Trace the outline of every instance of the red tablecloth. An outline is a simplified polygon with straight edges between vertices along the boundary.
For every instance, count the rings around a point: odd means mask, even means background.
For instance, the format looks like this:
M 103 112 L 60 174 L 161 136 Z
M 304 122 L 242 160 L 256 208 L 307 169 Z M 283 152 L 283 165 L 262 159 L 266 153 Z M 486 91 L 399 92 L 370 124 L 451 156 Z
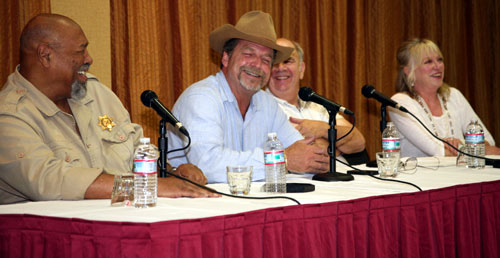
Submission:
M 500 257 L 500 181 L 455 186 L 446 188 L 414 193 L 379 196 L 347 201 L 281 207 L 210 218 L 144 223 L 107 222 L 18 214 L 0 215 L 0 257 L 205 257 L 209 258 L 218 257 L 285 257 L 289 258 L 318 257 Z

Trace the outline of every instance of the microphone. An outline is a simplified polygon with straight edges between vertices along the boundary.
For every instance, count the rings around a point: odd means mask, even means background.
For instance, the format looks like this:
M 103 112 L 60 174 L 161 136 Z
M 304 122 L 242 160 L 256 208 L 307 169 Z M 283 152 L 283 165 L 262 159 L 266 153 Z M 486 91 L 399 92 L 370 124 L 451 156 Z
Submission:
M 367 98 L 373 98 L 380 102 L 384 105 L 390 106 L 400 110 L 404 112 L 409 113 L 409 111 L 404 107 L 400 105 L 391 99 L 379 92 L 371 85 L 364 85 L 362 88 L 362 94 Z
M 301 87 L 299 91 L 299 97 L 304 101 L 310 101 L 314 102 L 323 106 L 327 109 L 331 111 L 333 110 L 342 112 L 345 114 L 350 115 L 354 115 L 354 113 L 348 109 L 332 101 L 317 94 L 309 87 Z
M 150 90 L 145 90 L 141 95 L 141 100 L 144 105 L 153 109 L 164 119 L 169 123 L 178 128 L 180 132 L 189 137 L 189 133 L 188 132 L 185 128 L 169 110 L 162 104 L 158 98 L 158 97 L 154 91 Z

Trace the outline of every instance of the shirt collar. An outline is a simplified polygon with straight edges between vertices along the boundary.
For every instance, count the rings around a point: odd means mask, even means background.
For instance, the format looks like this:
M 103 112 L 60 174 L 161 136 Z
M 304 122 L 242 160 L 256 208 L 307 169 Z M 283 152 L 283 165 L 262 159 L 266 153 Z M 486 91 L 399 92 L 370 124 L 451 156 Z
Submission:
M 56 106 L 54 102 L 52 101 L 30 82 L 19 73 L 20 65 L 18 65 L 15 70 L 14 80 L 16 85 L 20 86 L 26 90 L 26 94 L 33 100 L 33 104 L 43 113 L 48 116 L 52 116 L 56 114 L 60 109 Z
M 236 102 L 236 98 L 235 97 L 231 90 L 229 85 L 222 70 L 216 74 L 216 79 L 221 87 L 220 86 L 221 97 L 223 101 L 234 102 Z
M 307 102 L 302 100 L 301 98 L 300 100 L 300 96 L 298 99 L 299 103 L 299 110 L 303 110 L 309 103 L 312 103 L 308 101 Z
M 48 116 L 54 116 L 57 112 L 61 111 L 55 104 L 52 100 L 51 100 L 30 82 L 19 73 L 20 65 L 18 65 L 15 70 L 14 80 L 16 85 L 18 85 L 25 89 L 27 93 L 26 94 L 30 96 L 33 100 L 33 104 L 43 113 Z M 79 103 L 84 105 L 92 101 L 92 98 L 87 95 L 80 100 L 69 99 L 73 102 Z
M 273 94 L 272 93 L 269 89 L 269 87 L 267 87 L 265 91 L 275 98 L 275 99 L 277 102 L 290 108 L 298 109 L 299 110 L 299 111 L 303 109 L 307 103 L 299 98 L 298 97 L 299 107 L 297 108 L 296 106 L 289 103 L 286 100 L 279 98 Z

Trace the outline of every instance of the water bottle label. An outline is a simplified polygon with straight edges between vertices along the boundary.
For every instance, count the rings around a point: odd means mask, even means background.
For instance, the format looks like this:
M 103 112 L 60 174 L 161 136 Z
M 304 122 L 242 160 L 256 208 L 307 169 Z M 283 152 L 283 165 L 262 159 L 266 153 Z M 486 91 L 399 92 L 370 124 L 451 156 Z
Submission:
M 155 174 L 157 171 L 157 163 L 155 159 L 149 160 L 143 160 L 138 159 L 134 160 L 134 170 L 133 168 L 134 174 Z
M 484 144 L 484 133 L 472 134 L 465 133 L 465 143 L 468 144 Z
M 284 164 L 285 162 L 285 158 L 284 154 L 285 154 L 283 150 L 279 151 L 274 151 L 264 152 L 265 165 L 271 165 Z
M 382 141 L 382 147 L 383 151 L 400 151 L 400 138 L 383 138 Z

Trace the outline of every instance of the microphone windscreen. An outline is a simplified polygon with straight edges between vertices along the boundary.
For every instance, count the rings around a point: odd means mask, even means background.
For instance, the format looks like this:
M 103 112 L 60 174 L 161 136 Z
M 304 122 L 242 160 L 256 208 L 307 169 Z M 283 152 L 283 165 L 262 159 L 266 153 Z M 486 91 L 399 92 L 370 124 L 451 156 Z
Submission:
M 368 98 L 372 97 L 372 94 L 375 89 L 374 86 L 370 85 L 366 85 L 362 87 L 362 92 L 363 96 L 367 97 Z
M 310 98 L 314 92 L 311 87 L 301 87 L 299 90 L 299 97 L 304 101 L 309 101 L 310 99 Z
M 141 95 L 141 100 L 144 105 L 148 107 L 151 107 L 151 102 L 153 99 L 158 98 L 158 97 L 154 91 L 150 90 L 145 90 Z

